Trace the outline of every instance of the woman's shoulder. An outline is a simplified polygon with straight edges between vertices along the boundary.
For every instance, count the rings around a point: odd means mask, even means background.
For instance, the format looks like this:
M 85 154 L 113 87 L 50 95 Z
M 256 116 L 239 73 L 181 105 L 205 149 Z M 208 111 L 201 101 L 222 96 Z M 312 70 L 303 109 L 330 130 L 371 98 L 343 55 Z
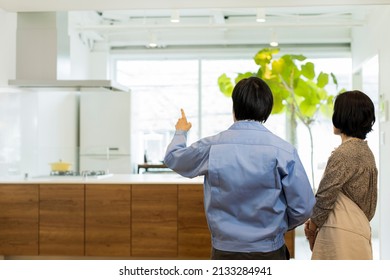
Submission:
M 362 163 L 362 161 L 367 162 L 375 161 L 373 154 L 366 141 L 361 139 L 351 139 L 353 140 L 348 140 L 343 143 L 332 152 L 331 158 L 335 160 L 340 160 L 346 164 L 350 164 L 351 162 L 358 163 Z
M 365 148 L 367 145 L 365 140 L 357 139 L 353 138 L 345 141 L 338 146 L 335 150 L 334 152 L 340 153 L 343 154 L 349 154 L 349 153 L 353 154 L 359 151 L 360 151 L 361 148 Z

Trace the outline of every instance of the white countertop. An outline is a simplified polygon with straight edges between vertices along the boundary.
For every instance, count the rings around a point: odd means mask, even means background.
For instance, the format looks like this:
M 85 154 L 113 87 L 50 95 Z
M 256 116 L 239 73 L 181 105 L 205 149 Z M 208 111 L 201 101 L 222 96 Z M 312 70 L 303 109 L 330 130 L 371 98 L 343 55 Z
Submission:
M 174 173 L 175 174 L 110 174 L 99 177 L 95 176 L 84 178 L 80 176 L 33 176 L 26 179 L 18 177 L 14 177 L 0 178 L 0 184 L 203 184 L 203 177 L 197 177 L 192 179 L 186 178 Z

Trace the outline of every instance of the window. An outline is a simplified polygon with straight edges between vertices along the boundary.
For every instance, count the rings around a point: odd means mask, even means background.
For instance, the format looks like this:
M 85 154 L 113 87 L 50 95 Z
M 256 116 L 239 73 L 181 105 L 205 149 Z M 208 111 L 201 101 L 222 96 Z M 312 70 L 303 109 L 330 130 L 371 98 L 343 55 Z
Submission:
M 146 156 L 147 160 L 154 163 L 162 161 L 166 147 L 170 140 L 174 132 L 174 127 L 177 119 L 180 115 L 180 108 L 184 108 L 188 117 L 191 121 L 193 125 L 191 132 L 192 138 L 197 138 L 199 126 L 197 120 L 199 106 L 198 83 L 198 60 L 148 60 L 146 61 L 117 61 L 117 80 L 118 82 L 131 88 L 132 96 L 132 135 L 134 135 L 132 141 L 133 151 L 133 163 L 136 164 L 144 161 L 144 156 Z
M 258 67 L 254 63 L 252 59 L 234 59 L 230 60 L 203 60 L 201 64 L 201 105 L 201 117 L 202 137 L 216 134 L 222 130 L 227 129 L 231 125 L 233 120 L 232 111 L 232 100 L 223 95 L 219 90 L 217 83 L 217 79 L 222 73 L 226 73 L 230 77 L 234 78 L 237 74 L 250 71 L 252 72 L 256 72 Z M 265 125 L 267 127 L 272 131 L 280 136 L 284 136 L 284 122 L 280 120 L 281 115 L 274 115 L 269 118 Z
M 139 163 L 144 161 L 144 154 L 150 162 L 162 162 L 166 147 L 169 143 L 175 130 L 174 126 L 180 115 L 180 108 L 184 109 L 189 120 L 193 126 L 189 134 L 189 144 L 202 137 L 210 136 L 228 128 L 232 123 L 232 101 L 219 91 L 217 80 L 222 73 L 226 73 L 230 77 L 235 77 L 237 73 L 251 71 L 255 72 L 258 68 L 251 58 L 247 59 L 208 59 L 168 60 L 117 60 L 116 65 L 116 76 L 118 82 L 131 88 L 132 94 L 132 130 L 134 137 L 132 142 L 133 150 L 133 162 L 135 166 Z M 332 134 L 332 125 L 330 119 L 322 119 L 313 126 L 315 147 L 321 147 L 321 149 L 315 149 L 314 160 L 316 183 L 317 185 L 331 151 L 339 144 L 339 139 Z M 333 72 L 338 79 L 339 88 L 331 88 L 330 91 L 334 94 L 342 88 L 351 88 L 351 58 L 337 58 L 335 59 L 308 59 L 316 64 L 316 72 Z M 299 146 L 298 150 L 307 172 L 311 174 L 310 159 L 310 142 L 307 130 L 303 125 L 299 125 L 297 133 Z M 270 130 L 285 139 L 285 114 L 270 115 L 265 125 Z

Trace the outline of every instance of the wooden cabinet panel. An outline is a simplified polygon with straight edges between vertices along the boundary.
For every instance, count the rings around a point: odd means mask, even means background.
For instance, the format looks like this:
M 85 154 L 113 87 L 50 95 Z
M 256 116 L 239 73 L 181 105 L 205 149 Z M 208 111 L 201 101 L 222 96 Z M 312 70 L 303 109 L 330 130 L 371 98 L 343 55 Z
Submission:
M 139 257 L 149 257 L 153 258 L 166 257 L 177 257 L 177 185 L 132 185 L 132 240 L 131 244 L 132 256 Z
M 178 190 L 178 243 L 179 257 L 186 259 L 209 259 L 211 254 L 211 239 L 204 211 L 203 196 L 203 185 L 179 185 Z
M 56 255 L 77 256 L 84 255 L 84 185 L 40 185 L 40 210 L 39 208 L 40 221 L 39 236 L 40 240 L 39 251 L 40 255 Z
M 0 185 L 0 255 L 38 255 L 38 185 L 15 185 Z
M 210 235 L 205 216 L 203 201 L 203 185 L 172 185 L 157 184 L 143 185 L 65 184 L 42 185 L 28 184 L 0 184 L 0 255 L 12 255 L 95 256 L 144 258 L 187 259 L 209 259 L 211 248 Z M 286 232 L 286 242 L 292 258 L 295 254 L 295 231 Z
M 86 185 L 86 256 L 130 256 L 130 194 L 130 185 L 100 185 Z

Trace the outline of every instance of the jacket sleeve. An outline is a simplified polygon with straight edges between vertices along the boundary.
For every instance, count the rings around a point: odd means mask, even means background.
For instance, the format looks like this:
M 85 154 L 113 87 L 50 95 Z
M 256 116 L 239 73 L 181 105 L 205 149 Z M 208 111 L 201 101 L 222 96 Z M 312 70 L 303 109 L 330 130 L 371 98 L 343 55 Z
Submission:
M 205 175 L 207 171 L 208 157 L 209 146 L 206 139 L 202 139 L 192 144 L 191 146 L 187 147 L 186 143 L 187 141 L 187 132 L 185 131 L 177 130 L 170 144 L 168 145 L 164 159 L 164 164 L 179 174 L 185 177 L 191 178 L 202 175 Z
M 306 173 L 297 153 L 297 152 L 294 148 L 294 155 L 293 160 L 287 163 L 286 174 L 282 178 L 282 186 L 284 194 L 286 199 L 288 224 L 288 229 L 290 230 L 304 223 L 311 215 L 313 207 L 315 203 L 315 197 Z

